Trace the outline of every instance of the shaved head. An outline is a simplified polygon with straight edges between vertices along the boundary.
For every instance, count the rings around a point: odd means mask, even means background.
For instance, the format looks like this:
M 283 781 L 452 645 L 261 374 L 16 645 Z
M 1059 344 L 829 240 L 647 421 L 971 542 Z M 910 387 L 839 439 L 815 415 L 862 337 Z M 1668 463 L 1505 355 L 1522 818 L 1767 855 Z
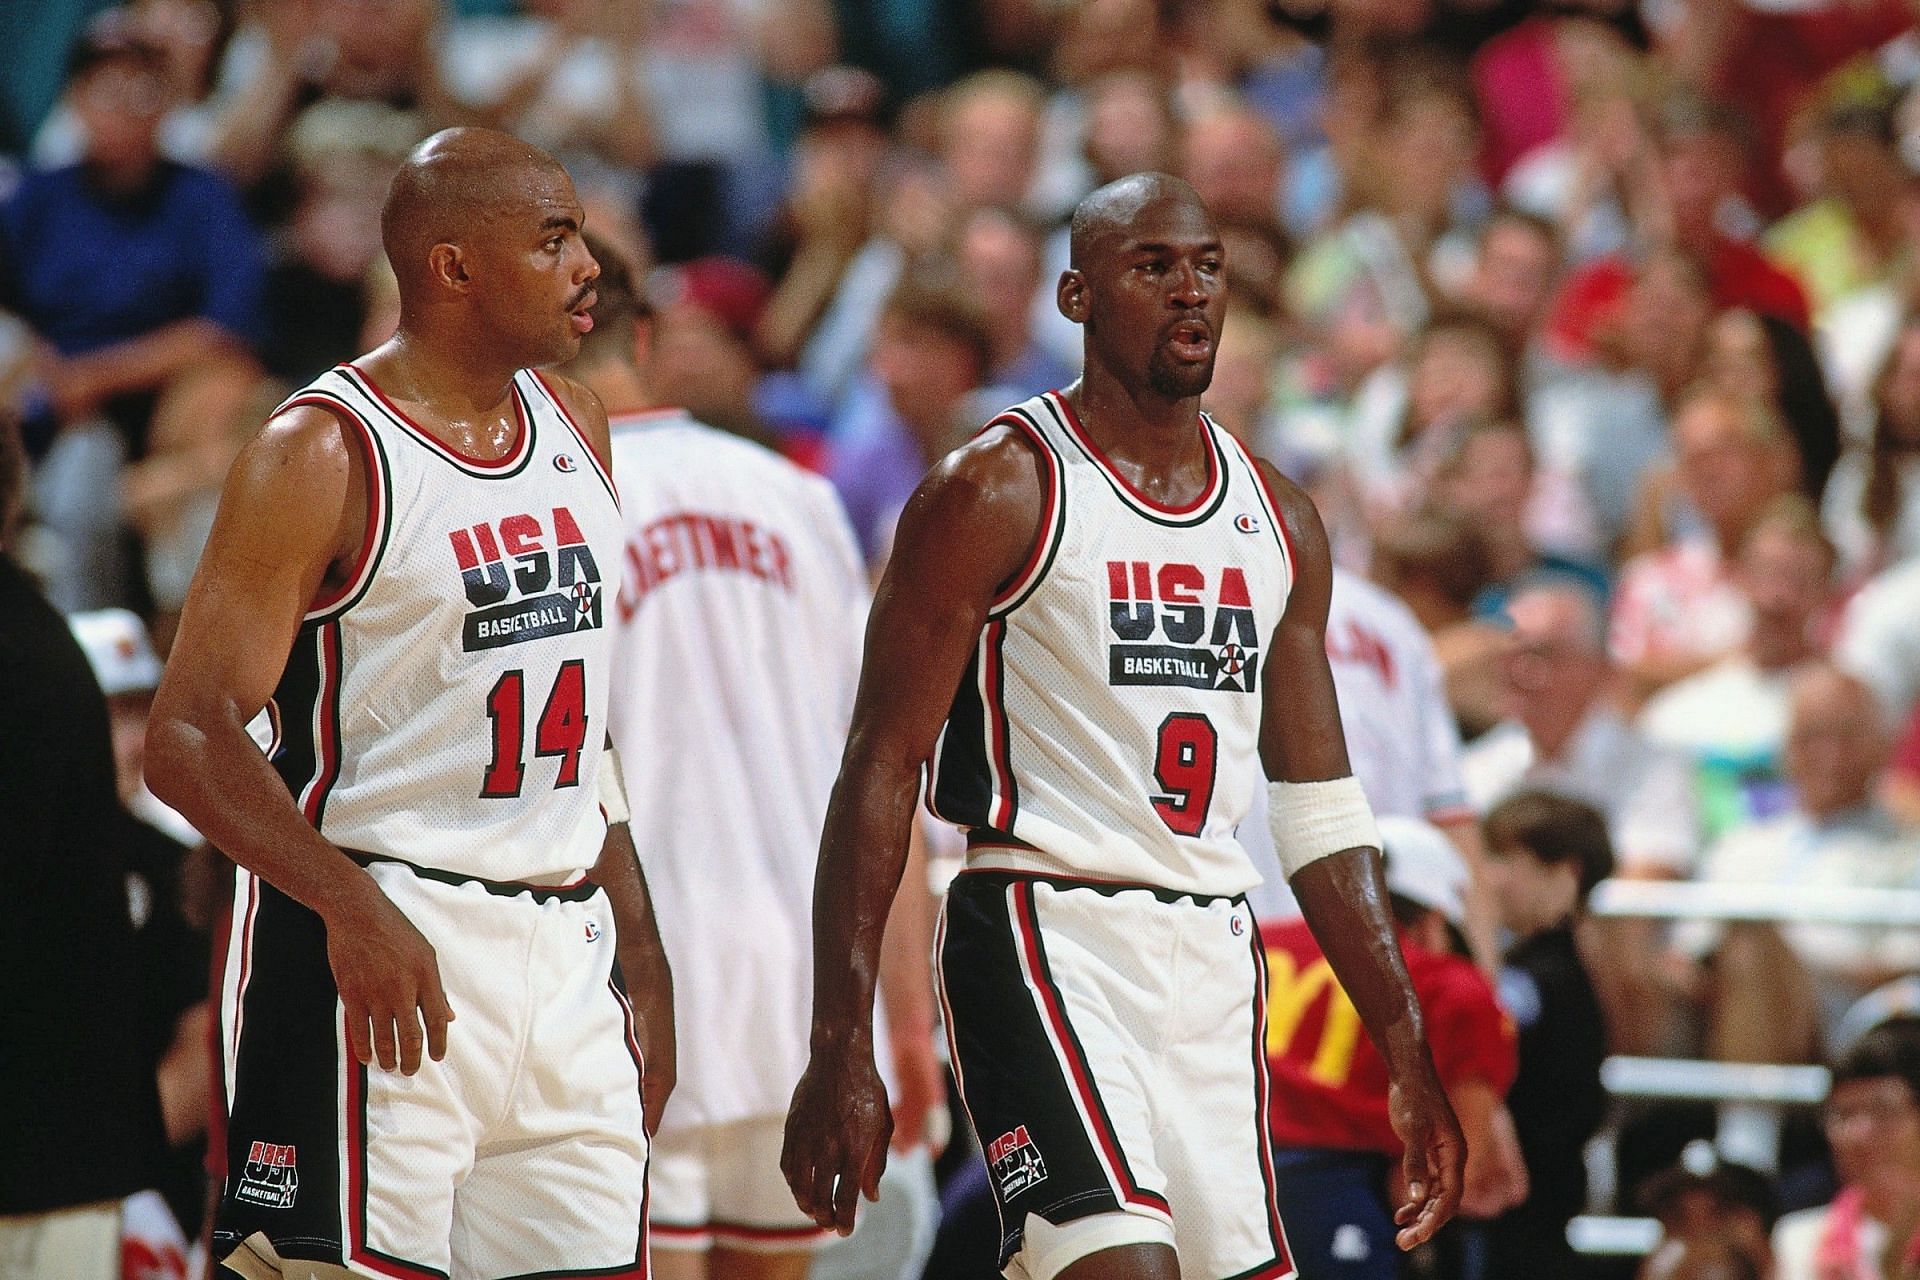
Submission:
M 427 280 L 430 253 L 438 243 L 463 243 L 504 213 L 522 212 L 557 186 L 572 195 L 564 169 L 550 155 L 511 135 L 486 128 L 448 128 L 426 139 L 409 154 L 393 180 L 382 213 L 382 242 L 405 300 Z
M 1070 266 L 1085 267 L 1106 243 L 1125 236 L 1145 211 L 1164 202 L 1191 207 L 1210 223 L 1204 203 L 1190 184 L 1178 177 L 1157 171 L 1129 175 L 1096 189 L 1075 208 L 1070 225 Z

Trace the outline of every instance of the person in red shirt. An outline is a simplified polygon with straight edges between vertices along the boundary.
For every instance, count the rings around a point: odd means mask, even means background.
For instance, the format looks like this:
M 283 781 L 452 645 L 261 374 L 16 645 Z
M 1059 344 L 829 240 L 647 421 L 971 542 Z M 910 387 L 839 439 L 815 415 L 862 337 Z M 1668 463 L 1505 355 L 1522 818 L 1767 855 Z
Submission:
M 1267 1053 L 1271 1082 L 1269 1110 L 1279 1201 L 1286 1206 L 1288 1240 L 1301 1275 L 1320 1280 L 1394 1280 L 1399 1274 L 1390 1196 L 1402 1150 L 1389 1120 L 1390 1101 L 1386 1069 L 1303 919 L 1261 922 L 1268 974 Z M 1422 820 L 1382 816 L 1378 819 L 1390 896 L 1410 977 L 1422 1007 L 1439 1074 L 1467 1136 L 1468 1158 L 1461 1212 L 1468 1217 L 1491 1217 L 1526 1198 L 1525 1171 L 1503 1099 L 1517 1068 L 1515 1033 L 1486 978 L 1466 956 L 1460 933 L 1469 871 L 1443 832 Z

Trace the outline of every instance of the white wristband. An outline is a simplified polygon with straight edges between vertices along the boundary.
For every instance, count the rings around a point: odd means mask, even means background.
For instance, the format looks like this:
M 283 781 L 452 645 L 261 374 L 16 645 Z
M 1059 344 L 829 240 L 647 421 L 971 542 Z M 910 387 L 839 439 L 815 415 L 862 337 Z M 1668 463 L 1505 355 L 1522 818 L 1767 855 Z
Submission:
M 1353 847 L 1380 847 L 1380 838 L 1372 809 L 1358 781 L 1351 776 L 1337 779 L 1299 783 L 1272 780 L 1268 785 L 1270 828 L 1276 853 L 1289 879 L 1309 863 Z
M 630 813 L 619 758 L 613 746 L 609 744 L 603 749 L 597 784 L 597 794 L 609 827 L 630 822 Z

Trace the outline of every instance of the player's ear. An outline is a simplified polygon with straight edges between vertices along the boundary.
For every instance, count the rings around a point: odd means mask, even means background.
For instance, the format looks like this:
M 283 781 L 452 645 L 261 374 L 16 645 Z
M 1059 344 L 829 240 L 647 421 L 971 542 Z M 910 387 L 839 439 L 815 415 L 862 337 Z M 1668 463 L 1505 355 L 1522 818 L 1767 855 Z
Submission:
M 464 252 L 460 246 L 447 242 L 435 243 L 428 253 L 428 266 L 431 277 L 440 285 L 459 292 L 464 292 L 471 283 Z
M 1062 273 L 1056 288 L 1056 305 L 1062 315 L 1077 324 L 1084 324 L 1090 307 L 1086 295 L 1086 281 L 1083 273 L 1076 269 L 1070 268 Z

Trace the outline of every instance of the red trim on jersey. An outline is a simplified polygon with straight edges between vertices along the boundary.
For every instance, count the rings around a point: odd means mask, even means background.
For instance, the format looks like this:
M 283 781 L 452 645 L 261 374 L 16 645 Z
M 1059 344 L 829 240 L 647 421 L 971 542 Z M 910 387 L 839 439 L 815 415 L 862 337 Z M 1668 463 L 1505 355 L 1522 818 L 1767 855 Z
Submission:
M 1201 509 L 1216 496 L 1224 474 L 1224 459 L 1219 456 L 1218 447 L 1210 432 L 1196 416 L 1195 422 L 1205 443 L 1209 474 L 1208 481 L 1198 496 L 1185 506 L 1175 507 L 1158 502 L 1137 489 L 1113 464 L 1082 426 L 1071 404 L 1055 390 L 1045 394 L 1060 409 L 1062 419 L 1081 445 L 1108 476 L 1115 481 L 1138 502 L 1160 513 L 1177 516 L 1189 515 Z
M 530 420 L 517 383 L 510 383 L 510 399 L 514 409 L 518 430 L 515 441 L 507 454 L 499 459 L 479 458 L 457 449 L 443 441 L 412 419 L 383 391 L 366 371 L 356 364 L 349 362 L 340 367 L 351 371 L 360 383 L 399 423 L 423 442 L 450 459 L 468 467 L 492 471 L 506 470 L 515 466 L 526 453 L 532 433 Z
M 320 683 L 314 713 L 317 719 L 315 775 L 307 788 L 302 810 L 310 823 L 318 828 L 326 795 L 337 778 L 340 761 L 337 727 L 341 661 L 339 623 L 331 622 L 320 626 L 316 647 L 320 666 Z
M 1273 493 L 1266 476 L 1251 453 L 1239 439 L 1228 433 L 1250 469 L 1269 509 L 1269 516 L 1274 522 L 1279 540 L 1286 559 L 1290 579 L 1297 577 L 1297 559 L 1291 533 L 1282 514 L 1282 510 Z
M 610 456 L 603 457 L 590 438 L 567 408 L 565 402 L 545 375 L 536 369 L 529 369 L 533 376 L 563 420 L 589 454 L 604 480 L 612 487 L 611 464 Z
M 716 1220 L 708 1223 L 708 1231 L 717 1238 L 729 1238 L 759 1244 L 791 1243 L 804 1244 L 826 1239 L 832 1233 L 826 1229 L 815 1226 L 791 1227 L 770 1227 Z
M 1037 535 L 1025 562 L 989 602 L 989 610 L 998 609 L 1031 586 L 1034 576 L 1046 560 L 1047 552 L 1055 541 L 1055 519 L 1063 486 L 1058 462 L 1040 434 L 1026 419 L 1017 414 L 1007 412 L 990 421 L 984 429 L 1003 424 L 1013 427 L 1028 437 L 1044 463 L 1046 471 L 1042 513 Z
M 383 479 L 378 450 L 370 427 L 349 405 L 328 393 L 305 393 L 283 404 L 281 410 L 298 406 L 322 407 L 344 417 L 359 432 L 362 451 L 366 461 L 367 514 L 361 545 L 346 580 L 331 593 L 324 592 L 307 607 L 306 614 L 310 616 L 330 610 L 349 598 L 363 585 L 386 513 L 384 508 L 386 487 Z
M 1072 1032 L 1060 996 L 1047 977 L 1039 943 L 1039 925 L 1030 882 L 1017 881 L 1009 887 L 1014 906 L 1013 919 L 1027 976 L 1038 996 L 1059 1051 L 1066 1061 L 1071 1081 L 1096 1138 L 1096 1149 L 1106 1166 L 1110 1178 L 1126 1203 L 1165 1215 L 1171 1211 L 1164 1196 L 1141 1188 L 1135 1183 L 1119 1143 L 1112 1130 L 1094 1084 L 1092 1074 Z
M 1003 706 L 1003 667 L 1000 648 L 1005 632 L 1005 621 L 996 619 L 987 624 L 983 632 L 982 674 L 984 703 L 989 737 L 990 769 L 995 774 L 990 825 L 999 830 L 1010 830 L 1015 814 L 1014 783 L 1009 758 L 1008 725 Z
M 1261 1272 L 1261 1276 L 1280 1277 L 1293 1275 L 1294 1269 L 1277 1200 L 1277 1187 L 1272 1154 L 1269 1101 L 1270 1083 L 1266 1053 L 1266 1023 L 1267 979 L 1264 945 L 1258 926 L 1247 909 L 1248 932 L 1254 963 L 1254 1022 L 1252 1051 L 1256 1085 L 1258 1148 L 1273 1241 L 1277 1252 L 1275 1268 Z
M 650 1216 L 650 1181 L 643 1166 L 643 1193 L 635 1263 L 631 1269 L 613 1273 L 606 1280 L 650 1280 L 650 1260 L 648 1248 L 648 1236 L 651 1229 Z M 610 978 L 607 986 L 622 1007 L 625 1041 L 636 1068 L 636 1087 L 641 1097 L 644 1112 L 644 1056 L 637 1041 L 634 1016 L 630 1000 Z M 601 1276 L 607 1274 L 599 1272 L 567 1273 L 555 1272 L 556 1277 L 572 1274 Z M 651 1137 L 649 1137 L 647 1165 L 651 1163 Z

